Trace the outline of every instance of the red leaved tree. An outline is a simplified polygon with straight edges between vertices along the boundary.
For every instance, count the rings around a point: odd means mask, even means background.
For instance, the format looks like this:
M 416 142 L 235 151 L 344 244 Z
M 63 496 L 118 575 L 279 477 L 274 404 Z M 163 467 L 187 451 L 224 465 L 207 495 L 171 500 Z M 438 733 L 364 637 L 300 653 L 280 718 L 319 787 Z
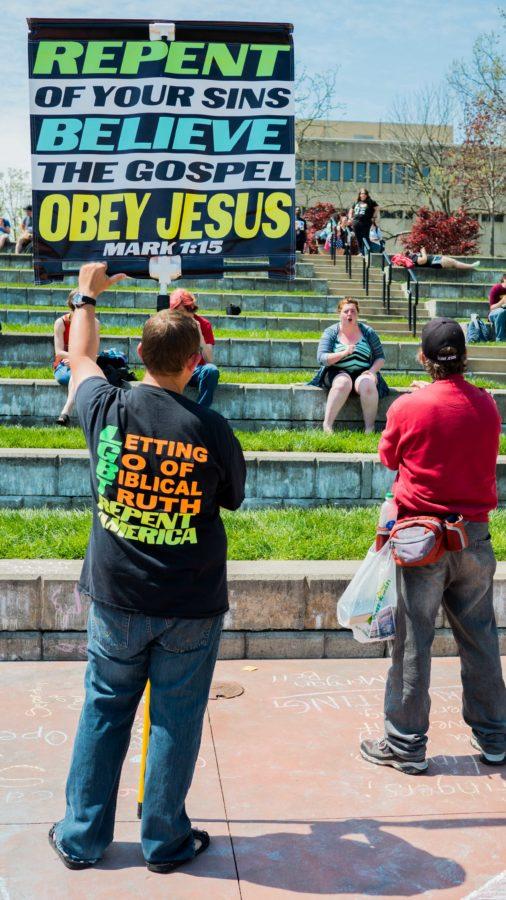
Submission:
M 464 210 L 460 209 L 450 214 L 437 210 L 432 210 L 427 207 L 421 207 L 418 211 L 410 233 L 401 240 L 406 249 L 417 252 L 424 246 L 428 253 L 454 255 L 460 256 L 471 255 L 477 253 L 480 226 L 477 220 L 471 216 Z
M 310 252 L 317 252 L 317 247 L 315 233 L 323 229 L 329 220 L 336 212 L 336 208 L 332 203 L 322 203 L 316 204 L 306 210 L 304 214 L 307 224 L 307 242 Z

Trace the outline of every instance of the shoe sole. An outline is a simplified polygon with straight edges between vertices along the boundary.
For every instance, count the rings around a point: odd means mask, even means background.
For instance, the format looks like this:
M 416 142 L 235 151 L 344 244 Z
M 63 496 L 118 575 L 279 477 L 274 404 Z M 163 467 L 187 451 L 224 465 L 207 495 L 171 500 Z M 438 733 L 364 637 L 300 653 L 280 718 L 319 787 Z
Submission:
M 49 843 L 63 864 L 70 870 L 81 870 L 93 867 L 98 861 L 74 861 L 69 857 L 66 856 L 58 847 L 54 838 L 54 825 L 50 830 L 48 834 Z
M 368 754 L 361 749 L 360 751 L 363 758 L 369 762 L 378 765 L 392 767 L 405 774 L 410 775 L 419 775 L 424 773 L 428 768 L 428 762 L 412 763 L 406 763 L 396 760 L 380 760 L 375 757 Z
M 487 756 L 479 744 L 473 736 L 470 740 L 470 743 L 473 748 L 478 751 L 480 756 L 480 760 L 484 765 L 491 766 L 504 766 L 506 763 L 506 754 L 503 754 L 501 758 L 498 753 L 497 759 L 491 759 L 487 757 Z
M 152 872 L 159 874 L 170 874 L 186 864 L 190 863 L 199 856 L 199 855 L 207 850 L 210 844 L 210 838 L 207 832 L 196 829 L 192 829 L 194 837 L 201 841 L 201 845 L 196 851 L 194 856 L 190 858 L 167 863 L 154 863 L 146 862 L 147 869 Z

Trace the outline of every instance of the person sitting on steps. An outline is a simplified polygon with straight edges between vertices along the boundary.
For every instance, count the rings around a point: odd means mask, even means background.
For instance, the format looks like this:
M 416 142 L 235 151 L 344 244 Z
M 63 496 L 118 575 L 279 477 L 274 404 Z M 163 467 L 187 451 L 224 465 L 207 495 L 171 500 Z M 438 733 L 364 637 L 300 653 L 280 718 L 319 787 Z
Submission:
M 379 337 L 371 327 L 358 321 L 359 305 L 355 299 L 348 297 L 340 301 L 336 310 L 340 315 L 340 322 L 325 329 L 320 340 L 317 353 L 317 358 L 322 367 L 310 384 L 329 389 L 323 425 L 323 430 L 328 433 L 332 433 L 334 423 L 339 412 L 352 392 L 359 395 L 364 418 L 365 433 L 370 433 L 374 431 L 379 398 L 387 395 L 389 391 L 387 384 L 379 373 L 385 362 L 384 352 Z
M 506 273 L 504 273 L 499 283 L 493 285 L 489 293 L 489 304 L 490 306 L 488 319 L 494 324 L 496 341 L 506 341 Z
M 71 412 L 73 407 L 75 390 L 72 378 L 68 354 L 70 328 L 72 316 L 75 309 L 74 298 L 76 290 L 70 292 L 67 301 L 70 312 L 59 317 L 54 324 L 54 347 L 55 357 L 53 363 L 53 373 L 57 382 L 64 386 L 68 386 L 67 398 L 62 410 L 56 420 L 56 424 L 64 427 L 68 426 Z M 96 318 L 95 323 L 98 341 L 99 335 L 99 322 Z
M 188 383 L 189 387 L 198 387 L 199 391 L 197 401 L 201 405 L 207 407 L 212 405 L 214 394 L 219 378 L 219 370 L 213 363 L 213 348 L 215 341 L 211 324 L 206 318 L 196 315 L 198 308 L 195 296 L 187 290 L 180 288 L 171 293 L 169 303 L 170 309 L 192 317 L 197 324 L 201 337 L 200 351 L 201 355 L 198 363 Z

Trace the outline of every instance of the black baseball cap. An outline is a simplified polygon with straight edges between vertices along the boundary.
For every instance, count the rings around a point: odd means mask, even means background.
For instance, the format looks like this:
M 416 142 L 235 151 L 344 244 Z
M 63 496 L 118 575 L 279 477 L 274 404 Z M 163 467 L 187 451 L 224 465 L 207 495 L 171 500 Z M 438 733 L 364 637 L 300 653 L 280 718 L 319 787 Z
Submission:
M 23 208 L 24 211 L 32 210 L 32 206 L 30 203 Z
M 443 317 L 437 317 L 427 322 L 422 331 L 422 351 L 427 358 L 434 362 L 445 362 L 455 360 L 465 355 L 466 349 L 465 338 L 463 330 L 458 322 L 452 319 Z M 443 353 L 443 348 L 452 348 L 452 352 Z

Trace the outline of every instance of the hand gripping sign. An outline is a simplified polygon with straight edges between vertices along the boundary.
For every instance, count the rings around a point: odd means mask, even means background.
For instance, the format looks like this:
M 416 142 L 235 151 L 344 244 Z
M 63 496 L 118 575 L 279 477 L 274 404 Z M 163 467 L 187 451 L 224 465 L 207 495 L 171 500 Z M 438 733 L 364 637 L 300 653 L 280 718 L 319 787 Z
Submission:
M 29 53 L 35 274 L 37 282 L 61 279 L 64 266 L 69 274 L 69 261 L 105 261 L 110 273 L 122 271 L 137 277 L 155 277 L 166 283 L 178 276 L 208 277 L 232 270 L 245 271 L 266 270 L 271 277 L 290 278 L 294 273 L 294 193 L 295 189 L 292 26 L 283 24 L 71 20 L 29 19 Z

